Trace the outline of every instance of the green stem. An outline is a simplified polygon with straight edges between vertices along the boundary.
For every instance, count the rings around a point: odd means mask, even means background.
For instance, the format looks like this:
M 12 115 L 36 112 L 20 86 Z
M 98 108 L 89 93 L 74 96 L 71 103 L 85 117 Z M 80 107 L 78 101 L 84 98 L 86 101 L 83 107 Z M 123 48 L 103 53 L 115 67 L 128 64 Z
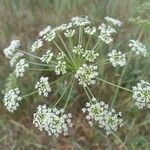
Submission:
M 128 149 L 120 138 L 113 132 L 112 134 L 114 135 L 114 136 L 120 143 L 124 148 L 125 150 L 129 150 Z
M 30 96 L 38 92 L 36 91 L 34 91 L 26 95 L 22 96 L 22 98 L 24 98 L 28 96 Z
M 79 38 L 78 45 L 82 45 L 82 40 L 83 28 L 81 27 L 79 27 Z
M 20 52 L 29 56 L 33 57 L 37 59 L 39 59 L 41 58 L 30 53 L 20 50 L 17 50 Z
M 92 97 L 94 97 L 94 96 L 89 87 L 87 85 L 87 88 Z
M 41 66 L 45 66 L 50 67 L 51 65 L 39 63 L 35 62 L 27 61 L 28 63 Z
M 87 43 L 85 47 L 85 51 L 87 49 L 91 38 L 91 36 L 89 35 Z
M 28 68 L 29 70 L 38 71 L 53 71 L 50 69 L 38 68 Z
M 58 100 L 53 107 L 53 108 L 60 102 L 62 98 L 65 94 L 71 83 L 73 79 L 74 78 L 72 78 L 63 92 L 61 96 Z
M 84 86 L 84 90 L 89 100 L 91 101 L 91 99 L 85 87 Z
M 119 88 L 127 91 L 132 92 L 132 90 L 122 87 L 118 85 L 112 83 L 100 78 L 96 78 L 99 80 L 110 85 L 115 86 L 113 87 L 118 87 Z
M 73 89 L 75 79 L 74 81 L 73 79 L 72 85 L 69 92 L 65 105 L 64 108 L 65 110 L 68 104 L 71 93 Z

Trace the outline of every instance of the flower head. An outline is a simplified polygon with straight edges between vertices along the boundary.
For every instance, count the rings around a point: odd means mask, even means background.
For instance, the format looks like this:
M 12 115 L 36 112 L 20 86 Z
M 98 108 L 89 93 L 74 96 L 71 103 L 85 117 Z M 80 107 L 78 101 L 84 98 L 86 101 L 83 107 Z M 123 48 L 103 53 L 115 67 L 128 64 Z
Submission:
M 87 16 L 85 17 L 80 17 L 76 16 L 78 17 L 73 17 L 71 20 L 74 25 L 79 26 L 84 26 L 90 24 L 89 18 Z
M 58 60 L 63 60 L 65 57 L 65 53 L 63 52 L 59 52 L 56 58 Z
M 36 113 L 34 115 L 33 120 L 33 124 L 41 130 L 45 130 L 48 134 L 49 136 L 54 135 L 57 137 L 61 134 L 66 135 L 68 134 L 68 131 L 69 127 L 72 127 L 71 118 L 72 117 L 70 113 L 69 114 L 65 114 L 64 111 L 64 109 L 60 109 L 60 110 L 56 108 L 47 108 L 46 105 L 41 106 L 41 104 L 37 109 Z
M 43 41 L 40 39 L 39 39 L 33 43 L 31 47 L 31 51 L 33 52 L 37 50 L 43 46 Z
M 110 63 L 111 62 L 114 67 L 119 66 L 125 66 L 126 65 L 126 61 L 125 54 L 122 54 L 121 51 L 116 52 L 118 51 L 115 50 L 112 50 L 112 52 L 108 54 L 109 58 Z
M 72 23 L 70 22 L 66 24 L 63 24 L 54 28 L 53 30 L 57 32 L 58 31 L 62 31 L 70 29 L 72 27 Z
M 41 95 L 45 95 L 43 96 L 47 97 L 49 92 L 51 92 L 51 89 L 48 81 L 48 77 L 44 77 L 42 76 L 39 80 L 39 82 L 38 80 L 35 86 L 35 90 L 36 88 L 38 90 L 38 94 Z
M 16 63 L 15 70 L 16 71 L 14 71 L 16 75 L 16 77 L 23 77 L 24 73 L 29 67 L 29 63 L 28 62 L 27 63 L 25 59 L 21 59 Z
M 7 58 L 11 59 L 14 55 L 21 45 L 20 40 L 15 40 L 11 41 L 10 45 L 2 51 L 4 52 L 4 53 L 6 57 Z
M 96 27 L 92 27 L 88 26 L 84 28 L 84 32 L 89 35 L 92 35 L 96 33 Z
M 135 105 L 140 109 L 144 108 L 142 107 L 146 107 L 150 108 L 150 83 L 146 81 L 142 80 L 138 83 L 137 82 L 137 86 L 135 86 L 131 89 L 133 89 L 133 97 L 132 95 L 134 102 L 135 100 Z
M 109 106 L 102 101 L 100 102 L 97 101 L 96 98 L 92 98 L 91 102 L 87 102 L 86 104 L 86 108 L 84 108 L 82 109 L 83 113 L 87 114 L 86 115 L 86 118 L 91 126 L 95 123 L 98 123 L 99 127 L 104 129 L 105 130 L 107 135 L 111 134 L 112 132 L 117 130 L 119 125 L 121 127 L 123 124 L 123 120 L 119 117 L 121 117 L 121 112 L 117 113 L 116 113 L 114 109 L 109 110 Z
M 62 74 L 66 74 L 67 73 L 66 68 L 66 62 L 62 61 L 58 61 L 56 66 L 55 67 L 55 73 L 58 75 Z
M 9 112 L 14 112 L 14 110 L 16 110 L 19 105 L 19 101 L 20 102 L 22 98 L 19 96 L 20 92 L 19 88 L 15 88 L 10 90 L 5 94 L 3 101 L 5 106 Z
M 109 22 L 116 26 L 121 26 L 122 24 L 123 23 L 119 20 L 108 16 L 107 15 L 104 19 Z
M 75 78 L 77 78 L 79 82 L 79 84 L 83 85 L 85 88 L 87 85 L 94 84 L 95 84 L 95 79 L 98 75 L 97 68 L 97 66 L 83 64 L 77 71 L 75 75 Z
M 94 62 L 94 61 L 96 58 L 97 57 L 100 55 L 93 50 L 86 50 L 84 54 L 83 53 L 83 57 L 86 57 L 84 58 L 90 62 Z
M 142 43 L 137 40 L 130 40 L 129 44 L 129 48 L 130 47 L 132 51 L 136 53 L 136 55 L 143 54 L 141 55 L 146 56 L 147 50 L 146 51 L 146 46 L 142 44 Z
M 51 60 L 53 56 L 53 52 L 52 54 L 51 50 L 48 50 L 45 55 L 44 55 L 39 59 L 43 62 L 46 62 L 48 64 Z
M 39 36 L 43 38 L 45 40 L 50 42 L 54 39 L 56 35 L 55 31 L 50 27 L 52 26 L 47 26 L 47 27 L 43 29 L 43 30 L 39 32 Z
M 83 50 L 82 45 L 77 45 L 76 47 L 75 45 L 72 51 L 76 54 L 79 54 L 79 56 L 82 52 L 83 54 L 84 48 Z
M 105 25 L 107 24 L 102 23 L 98 28 L 100 31 L 100 33 L 98 37 L 100 39 L 107 44 L 111 43 L 113 41 L 112 37 L 111 37 L 113 33 L 116 33 L 116 30 L 110 26 Z
M 69 30 L 67 29 L 64 33 L 65 37 L 73 37 L 74 33 L 75 35 L 75 30 Z

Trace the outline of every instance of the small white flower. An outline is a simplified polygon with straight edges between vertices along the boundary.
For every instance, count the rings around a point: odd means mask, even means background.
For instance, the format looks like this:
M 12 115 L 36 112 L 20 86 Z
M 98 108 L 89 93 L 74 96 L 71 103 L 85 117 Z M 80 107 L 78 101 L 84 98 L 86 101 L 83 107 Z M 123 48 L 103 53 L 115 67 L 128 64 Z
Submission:
M 85 88 L 87 85 L 94 84 L 95 84 L 95 80 L 94 79 L 98 76 L 97 67 L 97 66 L 83 64 L 77 71 L 75 75 L 75 78 L 77 78 L 79 82 L 79 84 L 83 85 Z
M 70 22 L 67 24 L 63 24 L 54 28 L 53 30 L 57 32 L 58 31 L 63 31 L 71 28 L 72 27 L 72 23 Z
M 15 40 L 11 41 L 10 45 L 2 51 L 4 52 L 4 53 L 6 57 L 7 58 L 11 59 L 14 55 L 21 45 L 20 40 Z
M 83 17 L 80 17 L 76 16 L 78 17 L 73 17 L 71 20 L 74 25 L 79 26 L 84 26 L 90 24 L 89 18 L 87 16 Z
M 99 127 L 104 129 L 105 130 L 107 135 L 111 134 L 112 132 L 117 130 L 119 125 L 121 127 L 123 124 L 123 120 L 119 117 L 121 117 L 121 112 L 117 113 L 116 114 L 114 109 L 109 110 L 109 106 L 102 101 L 99 102 L 95 99 L 97 98 L 92 98 L 91 102 L 87 102 L 86 105 L 86 107 L 82 109 L 83 113 L 86 114 L 86 119 L 87 119 L 89 124 L 92 126 L 95 124 L 93 123 L 98 123 L 98 125 Z
M 56 58 L 58 60 L 63 60 L 65 57 L 65 53 L 63 52 L 59 52 Z
M 150 108 L 150 83 L 146 81 L 142 80 L 138 83 L 137 82 L 137 86 L 135 86 L 131 89 L 133 89 L 133 97 L 132 95 L 134 102 L 135 100 L 135 105 L 140 109 L 144 108 L 142 107 L 146 107 Z
M 76 54 L 79 54 L 79 56 L 82 52 L 83 54 L 84 48 L 83 50 L 82 45 L 77 45 L 76 47 L 75 45 L 72 51 Z
M 111 37 L 113 33 L 116 33 L 116 30 L 110 26 L 105 25 L 107 24 L 102 23 L 98 28 L 100 31 L 100 35 L 97 37 L 99 38 L 104 42 L 107 44 L 111 43 L 113 41 L 112 37 Z
M 14 112 L 14 110 L 16 110 L 19 105 L 19 102 L 23 99 L 19 96 L 20 92 L 19 88 L 14 88 L 16 89 L 12 89 L 7 92 L 4 97 L 3 101 L 5 106 L 9 112 Z
M 50 27 L 52 26 L 47 26 L 47 27 L 43 29 L 43 30 L 39 32 L 39 36 L 43 38 L 45 40 L 50 42 L 54 39 L 56 35 L 55 31 Z
M 96 27 L 92 27 L 88 26 L 84 28 L 84 32 L 89 35 L 92 35 L 96 33 Z
M 60 61 L 58 61 L 56 66 L 55 67 L 55 73 L 58 75 L 62 74 L 66 74 L 67 73 L 66 68 L 66 62 Z
M 45 95 L 43 96 L 47 97 L 49 92 L 51 92 L 51 89 L 48 81 L 48 77 L 44 77 L 42 76 L 39 80 L 39 82 L 38 80 L 35 86 L 35 90 L 36 88 L 38 90 L 38 94 L 41 95 Z
M 16 75 L 16 77 L 23 77 L 24 73 L 29 67 L 29 63 L 27 63 L 25 59 L 21 59 L 16 63 L 15 70 L 16 71 L 14 71 Z
M 108 54 L 109 58 L 110 63 L 111 62 L 114 67 L 119 66 L 125 66 L 126 65 L 126 61 L 125 54 L 122 54 L 120 51 L 112 50 L 112 52 Z
M 83 53 L 83 57 L 86 57 L 84 58 L 90 62 L 94 62 L 94 61 L 96 58 L 97 57 L 100 55 L 97 53 L 96 54 L 94 50 L 86 50 L 84 54 Z
M 116 26 L 121 26 L 122 24 L 123 23 L 119 20 L 108 16 L 107 15 L 104 19 L 109 22 Z
M 65 135 L 69 135 L 68 134 L 69 127 L 72 127 L 71 119 L 72 115 L 69 113 L 70 114 L 65 114 L 64 111 L 64 109 L 60 109 L 60 110 L 56 108 L 47 108 L 46 105 L 41 106 L 41 104 L 37 109 L 37 110 L 33 117 L 33 124 L 41 130 L 45 130 L 48 134 L 49 136 L 54 135 L 57 137 L 62 134 L 65 136 Z
M 40 39 L 39 39 L 33 43 L 31 47 L 31 51 L 33 52 L 37 50 L 43 46 L 43 41 Z
M 17 62 L 20 58 L 24 56 L 24 54 L 20 52 L 16 52 L 12 58 L 11 58 L 10 62 L 10 66 L 13 67 Z
M 39 59 L 43 62 L 46 62 L 47 64 L 52 60 L 53 54 L 51 51 L 52 50 L 48 50 L 45 55 L 44 55 Z
M 73 37 L 74 33 L 75 35 L 75 30 L 66 30 L 64 33 L 65 37 Z
M 136 53 L 136 55 L 143 54 L 141 55 L 146 56 L 147 50 L 146 51 L 146 46 L 142 44 L 142 43 L 137 40 L 130 40 L 129 43 L 129 47 L 130 47 L 132 51 Z

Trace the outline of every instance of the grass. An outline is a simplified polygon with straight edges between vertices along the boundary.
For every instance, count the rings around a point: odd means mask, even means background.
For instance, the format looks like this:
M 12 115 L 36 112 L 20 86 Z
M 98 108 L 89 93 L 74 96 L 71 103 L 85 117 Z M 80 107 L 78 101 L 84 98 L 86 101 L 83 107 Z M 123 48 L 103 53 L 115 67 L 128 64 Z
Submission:
M 103 17 L 108 15 L 125 21 L 124 27 L 121 30 L 119 36 L 116 40 L 117 44 L 116 47 L 124 49 L 123 45 L 131 38 L 139 37 L 147 46 L 150 53 L 150 33 L 149 26 L 150 19 L 146 12 L 150 12 L 150 4 L 149 0 L 73 0 L 44 0 L 46 1 L 38 0 L 0 0 L 0 50 L 1 48 L 0 57 L 0 88 L 1 92 L 5 83 L 5 80 L 11 71 L 8 62 L 4 57 L 2 51 L 9 43 L 13 39 L 20 39 L 24 47 L 29 46 L 36 38 L 39 31 L 49 24 L 53 26 L 56 25 L 61 24 L 68 20 L 73 16 L 82 15 L 88 15 L 92 20 L 98 24 Z M 89 127 L 84 119 L 84 116 L 78 112 L 83 102 L 74 100 L 73 107 L 73 111 L 76 116 L 72 116 L 76 125 L 71 131 L 71 135 L 65 138 L 61 138 L 57 139 L 49 137 L 45 134 L 35 129 L 32 124 L 32 115 L 36 107 L 38 100 L 33 97 L 25 102 L 19 110 L 15 113 L 11 114 L 6 111 L 1 102 L 0 111 L 0 149 L 8 150 L 11 149 L 17 150 L 32 149 L 46 150 L 52 148 L 65 150 L 70 149 L 86 149 L 84 150 L 93 149 L 103 149 L 124 150 L 123 144 L 130 150 L 149 150 L 150 144 L 150 115 L 148 110 L 138 110 L 134 108 L 131 99 L 121 91 L 118 92 L 108 86 L 101 84 L 101 90 L 97 93 L 104 99 L 111 99 L 115 98 L 115 109 L 123 111 L 124 120 L 126 120 L 125 127 L 122 128 L 116 133 L 119 140 L 113 135 L 108 137 L 104 136 L 97 127 L 93 128 Z M 150 68 L 149 70 L 150 63 L 149 59 L 144 59 L 138 56 L 136 59 L 132 58 L 129 66 L 121 79 L 124 86 L 129 87 L 141 79 L 149 80 L 150 74 Z M 105 70 L 102 69 L 104 78 L 113 81 L 111 82 L 116 83 L 122 70 L 113 70 L 109 68 Z M 76 99 L 85 99 L 84 95 L 80 94 Z M 110 79 L 109 78 L 110 74 L 116 75 Z M 81 93 L 79 87 L 76 92 Z M 61 95 L 61 93 L 56 92 L 56 94 Z M 2 94 L 0 94 L 0 99 L 2 99 Z M 106 93 L 109 89 L 110 94 Z M 123 143 L 121 145 L 120 138 Z M 110 105 L 111 102 L 107 101 Z M 116 93 L 115 96 L 112 94 Z

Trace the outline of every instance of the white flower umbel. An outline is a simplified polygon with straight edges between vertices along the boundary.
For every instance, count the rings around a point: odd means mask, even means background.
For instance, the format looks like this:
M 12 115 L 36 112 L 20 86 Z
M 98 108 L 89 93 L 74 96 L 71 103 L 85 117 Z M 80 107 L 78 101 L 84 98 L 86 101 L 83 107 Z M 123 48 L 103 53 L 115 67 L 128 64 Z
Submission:
M 43 38 L 45 40 L 50 42 L 54 39 L 56 35 L 55 31 L 50 27 L 52 26 L 47 26 L 47 27 L 43 29 L 43 30 L 39 32 L 39 36 Z
M 73 17 L 71 20 L 74 25 L 79 26 L 84 26 L 90 24 L 89 18 L 87 16 L 85 17 L 80 17 L 76 16 L 78 17 Z
M 70 114 L 65 114 L 64 111 L 64 109 L 51 108 L 47 108 L 46 105 L 41 106 L 41 104 L 37 109 L 36 113 L 34 115 L 33 120 L 33 124 L 41 130 L 45 130 L 48 134 L 49 136 L 54 135 L 57 137 L 62 134 L 65 136 L 69 134 L 68 133 L 69 127 L 72 127 L 71 119 L 72 115 L 69 113 Z
M 44 77 L 42 76 L 39 80 L 39 82 L 38 80 L 35 86 L 35 90 L 36 88 L 38 90 L 38 94 L 41 95 L 45 95 L 43 96 L 47 97 L 49 92 L 51 92 L 51 90 L 48 80 L 50 79 L 48 77 Z
M 71 28 L 72 27 L 72 23 L 70 22 L 66 24 L 63 24 L 52 29 L 57 32 L 59 31 L 63 31 Z
M 86 50 L 83 55 L 83 58 L 84 56 L 86 60 L 90 62 L 94 62 L 94 61 L 96 58 L 97 57 L 100 55 L 93 50 Z
M 20 92 L 19 88 L 14 88 L 16 89 L 12 89 L 7 92 L 4 97 L 3 101 L 4 105 L 7 109 L 9 112 L 14 112 L 17 108 L 19 105 L 19 103 L 22 99 L 23 98 L 19 96 Z
M 16 71 L 14 71 L 16 75 L 16 77 L 23 77 L 24 73 L 29 67 L 29 63 L 28 62 L 27 63 L 25 59 L 21 59 L 16 63 L 15 70 Z
M 11 59 L 14 55 L 21 45 L 20 40 L 15 40 L 11 41 L 10 45 L 2 51 L 4 52 L 4 53 L 6 57 L 7 58 Z
M 104 118 L 104 117 L 108 112 L 108 105 L 103 102 L 104 101 L 99 102 L 95 99 L 97 98 L 92 98 L 91 102 L 87 102 L 86 105 L 86 107 L 82 109 L 83 113 L 87 114 L 86 115 L 86 120 L 87 118 L 88 122 L 91 126 L 95 123 L 100 123 L 101 128 L 102 127 L 104 126 L 104 120 L 103 122 Z
M 71 30 L 66 30 L 64 33 L 65 37 L 73 37 L 74 33 L 75 35 L 75 30 L 73 29 L 74 30 L 69 29 Z
M 123 124 L 123 120 L 119 117 L 121 117 L 121 112 L 117 113 L 116 114 L 114 109 L 109 110 L 109 106 L 102 101 L 99 102 L 95 99 L 97 98 L 92 98 L 91 102 L 87 102 L 86 105 L 86 107 L 82 109 L 83 113 L 87 114 L 86 115 L 86 119 L 87 119 L 89 124 L 92 126 L 95 124 L 93 123 L 97 123 L 99 127 L 104 129 L 105 130 L 107 135 L 111 134 L 113 131 L 117 131 L 118 127 L 121 127 Z
M 56 75 L 65 74 L 67 73 L 66 68 L 67 70 L 66 66 L 66 62 L 62 61 L 58 61 L 56 66 L 55 67 L 55 71 Z
M 121 26 L 122 24 L 122 22 L 120 20 L 107 16 L 104 18 L 107 22 L 109 22 L 116 26 Z
M 136 53 L 136 55 L 143 54 L 141 55 L 146 56 L 147 50 L 146 51 L 146 46 L 142 44 L 142 43 L 137 40 L 135 40 L 131 39 L 129 42 L 129 47 L 130 47 L 132 51 Z
M 88 26 L 84 28 L 84 32 L 89 35 L 94 35 L 96 32 L 96 27 L 92 27 Z
M 20 52 L 16 52 L 12 58 L 11 58 L 10 62 L 10 66 L 13 67 L 18 61 L 18 60 L 24 56 L 24 54 Z
M 63 60 L 65 57 L 65 53 L 63 52 L 59 52 L 56 58 L 58 60 Z
M 77 45 L 76 47 L 75 45 L 72 51 L 76 54 L 79 54 L 79 56 L 82 52 L 83 54 L 84 48 L 83 50 L 82 45 Z
M 113 41 L 112 37 L 111 37 L 113 33 L 116 33 L 116 30 L 110 26 L 105 25 L 107 24 L 102 23 L 98 28 L 100 31 L 100 33 L 98 37 L 100 39 L 107 44 L 111 43 Z
M 90 65 L 84 64 L 77 70 L 77 71 L 75 75 L 75 78 L 77 78 L 79 82 L 79 84 L 83 85 L 85 88 L 87 85 L 94 84 L 95 84 L 95 79 L 98 75 L 97 68 L 97 66 Z
M 103 118 L 104 124 L 103 128 L 105 129 L 107 135 L 111 134 L 113 131 L 117 131 L 118 127 L 122 127 L 123 125 L 123 120 L 121 118 L 121 112 L 117 113 L 116 113 L 114 109 L 110 110 L 109 110 L 107 114 L 104 115 L 104 120 Z M 101 123 L 100 121 L 99 124 Z
M 33 52 L 37 50 L 43 46 L 43 41 L 40 39 L 39 39 L 33 43 L 31 47 L 31 51 Z
M 126 65 L 126 61 L 125 54 L 122 54 L 121 51 L 112 50 L 112 52 L 108 54 L 109 58 L 109 60 L 112 64 L 114 67 L 119 66 L 125 66 Z
M 45 54 L 40 58 L 41 62 L 46 62 L 47 64 L 52 60 L 53 54 L 51 50 L 49 50 L 45 53 L 47 54 Z
M 137 86 L 135 86 L 131 89 L 133 89 L 133 96 L 132 96 L 136 106 L 140 109 L 142 109 L 144 107 L 150 108 L 150 83 L 146 81 L 142 80 L 138 83 L 137 82 Z

